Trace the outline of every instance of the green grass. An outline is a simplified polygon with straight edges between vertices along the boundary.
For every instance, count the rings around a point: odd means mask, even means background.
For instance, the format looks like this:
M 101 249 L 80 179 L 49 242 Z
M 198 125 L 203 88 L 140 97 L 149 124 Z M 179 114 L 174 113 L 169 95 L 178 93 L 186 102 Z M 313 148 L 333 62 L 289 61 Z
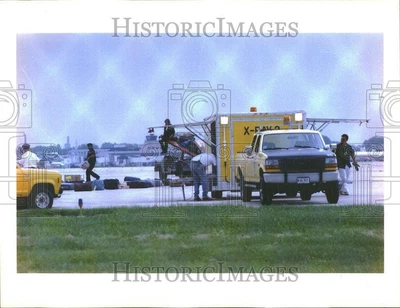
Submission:
M 383 207 L 376 209 L 371 217 L 371 207 L 307 206 L 276 206 L 253 208 L 238 206 L 196 206 L 175 207 L 83 209 L 83 217 L 79 217 L 79 210 L 62 210 L 52 211 L 34 210 L 18 212 L 17 242 L 18 272 L 63 273 L 82 273 L 113 272 L 113 262 L 129 262 L 131 267 L 202 267 L 221 265 L 225 273 L 228 268 L 259 271 L 262 267 L 295 267 L 299 273 L 382 273 L 384 269 Z

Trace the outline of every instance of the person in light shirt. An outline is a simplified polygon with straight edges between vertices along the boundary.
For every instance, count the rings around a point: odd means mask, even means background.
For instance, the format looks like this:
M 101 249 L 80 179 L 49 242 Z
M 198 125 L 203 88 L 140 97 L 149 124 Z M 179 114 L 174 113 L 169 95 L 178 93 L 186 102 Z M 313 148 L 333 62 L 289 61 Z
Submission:
M 22 145 L 22 149 L 23 153 L 21 156 L 21 159 L 17 160 L 18 165 L 22 168 L 39 168 L 39 162 L 40 160 L 37 155 L 30 150 L 30 145 L 26 143 Z
M 207 181 L 206 168 L 210 165 L 216 165 L 216 159 L 214 155 L 210 153 L 202 153 L 192 158 L 190 165 L 194 180 L 194 201 L 201 201 L 201 200 L 205 201 L 214 200 L 208 196 L 208 188 Z M 199 194 L 199 188 L 200 184 L 202 187 L 202 199 L 200 199 Z

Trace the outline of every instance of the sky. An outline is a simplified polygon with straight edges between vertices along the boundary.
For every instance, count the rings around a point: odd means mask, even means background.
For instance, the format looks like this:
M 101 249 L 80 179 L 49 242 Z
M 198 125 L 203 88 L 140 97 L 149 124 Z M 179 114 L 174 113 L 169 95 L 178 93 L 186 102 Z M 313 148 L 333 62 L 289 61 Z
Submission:
M 25 89 L 31 90 L 31 106 L 21 111 L 20 118 L 31 117 L 31 127 L 24 129 L 28 143 L 50 143 L 64 145 L 69 137 L 71 146 L 91 142 L 100 146 L 103 142 L 128 143 L 143 143 L 149 127 L 163 125 L 165 118 L 170 117 L 173 124 L 184 123 L 191 111 L 197 120 L 217 111 L 248 112 L 251 106 L 256 106 L 259 112 L 273 112 L 295 110 L 305 110 L 308 118 L 379 119 L 377 104 L 366 100 L 366 94 L 373 84 L 383 84 L 383 35 L 363 33 L 298 34 L 294 37 L 223 37 L 145 37 L 113 37 L 110 33 L 98 34 L 66 33 L 46 34 L 35 33 L 17 35 L 17 83 L 25 85 Z M 349 143 L 361 143 L 375 134 L 376 129 L 358 124 L 330 124 L 322 133 L 334 140 L 339 140 L 342 133 L 347 133 L 350 137 Z M 213 91 L 210 101 L 202 101 L 191 110 L 191 106 L 184 98 L 188 93 L 189 82 L 195 80 L 208 81 Z M 180 94 L 182 99 L 172 99 L 172 94 Z M 210 93 L 199 87 L 199 93 Z M 221 94 L 225 94 L 225 102 L 221 102 Z M 162 134 L 162 129 L 156 129 L 156 134 Z

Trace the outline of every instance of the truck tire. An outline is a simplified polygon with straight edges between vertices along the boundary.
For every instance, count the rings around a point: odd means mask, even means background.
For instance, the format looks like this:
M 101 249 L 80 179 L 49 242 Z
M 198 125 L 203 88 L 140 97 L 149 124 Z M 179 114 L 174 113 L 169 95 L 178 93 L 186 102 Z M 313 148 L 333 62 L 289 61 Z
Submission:
M 42 209 L 48 209 L 52 208 L 54 198 L 52 193 L 44 186 L 37 186 L 35 187 L 34 187 L 29 196 L 28 201 L 30 207 Z
M 309 201 L 310 200 L 312 195 L 311 191 L 307 190 L 301 190 L 300 192 L 301 200 L 305 201 Z
M 339 198 L 339 189 L 338 182 L 332 182 L 331 184 L 330 182 L 325 190 L 326 197 L 329 204 L 335 204 L 338 202 Z
M 271 205 L 272 203 L 273 194 L 271 190 L 269 188 L 268 190 L 268 185 L 265 183 L 263 178 L 261 176 L 260 183 L 260 201 L 262 205 Z
M 252 189 L 248 187 L 245 186 L 245 183 L 244 178 L 242 174 L 240 174 L 240 193 L 242 202 L 247 202 L 251 201 L 252 195 Z

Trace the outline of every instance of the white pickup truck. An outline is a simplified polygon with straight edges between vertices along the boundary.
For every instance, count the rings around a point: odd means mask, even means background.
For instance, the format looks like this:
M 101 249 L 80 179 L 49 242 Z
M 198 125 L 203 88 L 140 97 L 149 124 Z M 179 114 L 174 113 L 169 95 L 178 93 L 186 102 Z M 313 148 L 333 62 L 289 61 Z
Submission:
M 272 204 L 273 195 L 284 193 L 289 197 L 295 197 L 299 191 L 301 199 L 306 201 L 311 199 L 312 194 L 318 192 L 324 192 L 329 203 L 337 203 L 339 198 L 339 188 L 336 156 L 325 144 L 321 135 L 318 131 L 298 129 L 294 130 L 266 130 L 255 133 L 251 146 L 247 146 L 244 152 L 238 153 L 235 177 L 240 186 L 242 201 L 246 202 L 251 200 L 253 190 L 259 190 L 261 204 L 266 205 Z

